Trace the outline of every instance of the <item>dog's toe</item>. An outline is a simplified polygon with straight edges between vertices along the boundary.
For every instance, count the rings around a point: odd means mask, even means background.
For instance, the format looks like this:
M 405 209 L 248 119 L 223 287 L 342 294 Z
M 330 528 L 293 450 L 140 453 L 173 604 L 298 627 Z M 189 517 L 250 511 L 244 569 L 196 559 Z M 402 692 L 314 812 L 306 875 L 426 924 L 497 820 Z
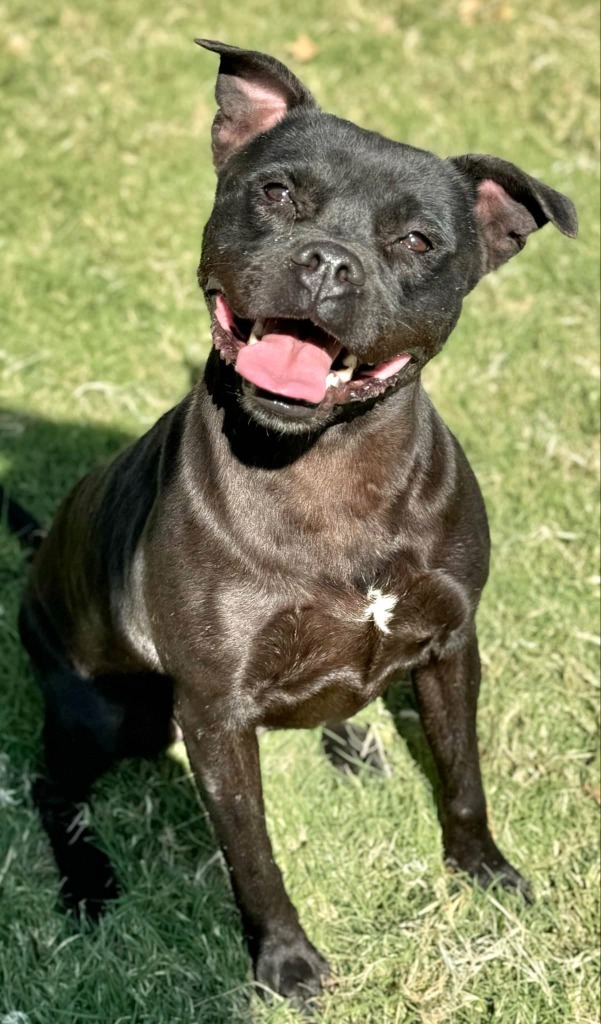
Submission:
M 474 859 L 468 862 L 460 863 L 456 857 L 448 856 L 445 860 L 446 865 L 452 872 L 461 871 L 466 872 L 472 880 L 483 888 L 493 888 L 499 886 L 508 891 L 516 892 L 529 904 L 534 903 L 534 893 L 531 885 L 505 858 L 495 847 L 495 855 Z
M 283 944 L 271 941 L 261 949 L 256 964 L 255 973 L 258 986 L 264 999 L 269 1000 L 273 993 L 288 1000 L 293 1007 L 308 1016 L 313 1016 L 316 1011 L 316 1002 L 322 994 L 330 975 L 329 964 L 302 934 Z

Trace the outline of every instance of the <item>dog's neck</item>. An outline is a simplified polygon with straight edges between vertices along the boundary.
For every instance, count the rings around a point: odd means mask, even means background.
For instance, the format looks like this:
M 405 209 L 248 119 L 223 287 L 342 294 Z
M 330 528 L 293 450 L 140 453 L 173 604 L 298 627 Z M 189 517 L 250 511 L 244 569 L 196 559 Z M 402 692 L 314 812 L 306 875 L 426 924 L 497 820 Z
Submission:
M 204 485 L 206 495 L 207 465 L 211 465 L 209 502 L 222 527 L 227 530 L 233 546 L 253 560 L 268 558 L 275 572 L 278 565 L 294 564 L 297 572 L 314 574 L 316 565 L 338 580 L 358 575 L 372 576 L 399 541 L 399 524 L 407 521 L 404 511 L 414 486 L 418 486 L 432 446 L 434 411 L 418 379 L 354 418 L 335 423 L 312 437 L 274 433 L 253 422 L 239 405 L 234 378 L 227 372 L 230 368 L 217 364 L 197 387 L 187 428 L 195 434 L 195 443 L 203 445 Z M 202 490 L 194 480 L 194 466 L 189 466 L 191 488 L 198 494 Z

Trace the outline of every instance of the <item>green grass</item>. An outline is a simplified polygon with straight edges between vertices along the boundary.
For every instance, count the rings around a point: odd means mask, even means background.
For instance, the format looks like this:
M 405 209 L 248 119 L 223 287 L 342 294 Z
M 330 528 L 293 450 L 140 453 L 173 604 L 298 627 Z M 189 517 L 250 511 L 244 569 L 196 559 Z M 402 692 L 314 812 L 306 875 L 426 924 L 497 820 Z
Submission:
M 440 154 L 483 151 L 506 157 L 575 198 L 583 227 L 576 243 L 546 227 L 509 266 L 479 284 L 447 349 L 426 371 L 426 385 L 475 466 L 487 500 L 494 543 L 492 574 L 478 618 L 486 673 L 479 711 L 482 759 L 495 834 L 504 851 L 535 882 L 536 905 L 474 890 L 444 874 L 431 792 L 379 703 L 365 713 L 387 746 L 393 778 L 343 781 L 322 761 L 315 733 L 269 735 L 262 740 L 269 822 L 277 855 L 308 932 L 333 963 L 339 988 L 324 1004 L 325 1024 L 592 1024 L 599 1016 L 596 955 L 598 928 L 597 588 L 597 418 L 598 154 L 596 5 L 574 0 L 395 2 L 313 0 L 282 4 L 129 0 L 33 5 L 11 0 L 0 6 L 0 117 L 3 124 L 0 303 L 0 479 L 45 520 L 71 481 L 142 431 L 183 394 L 208 345 L 207 318 L 194 280 L 201 228 L 210 208 L 214 184 L 208 141 L 216 60 L 190 43 L 199 34 L 267 50 L 292 64 L 328 110 Z M 40 700 L 16 638 L 15 615 L 25 566 L 13 542 L 0 534 L 0 1024 L 284 1024 L 296 1018 L 286 1007 L 264 1008 L 252 994 L 238 920 L 220 858 L 191 784 L 175 763 L 127 764 L 101 783 L 95 805 L 98 829 L 128 891 L 95 933 L 74 932 L 57 908 L 55 871 L 28 793 L 40 750 Z M 285 47 L 308 31 L 320 49 L 307 64 L 294 63 Z

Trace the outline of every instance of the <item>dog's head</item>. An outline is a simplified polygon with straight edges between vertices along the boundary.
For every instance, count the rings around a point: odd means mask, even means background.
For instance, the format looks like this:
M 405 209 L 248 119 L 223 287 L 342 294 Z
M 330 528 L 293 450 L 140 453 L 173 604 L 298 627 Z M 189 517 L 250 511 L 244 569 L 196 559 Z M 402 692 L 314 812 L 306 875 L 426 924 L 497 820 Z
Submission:
M 522 249 L 529 234 L 550 221 L 566 235 L 577 234 L 576 214 L 571 200 L 503 160 L 481 154 L 447 159 L 395 142 L 320 111 L 308 90 L 283 64 L 266 55 L 207 40 L 196 41 L 220 55 L 212 143 L 218 183 L 215 206 L 205 230 L 199 278 L 212 314 L 212 337 L 223 359 L 235 365 L 240 401 L 253 418 L 282 430 L 313 430 L 389 395 L 414 380 L 427 361 L 438 352 L 456 324 L 464 297 L 483 274 L 492 271 Z

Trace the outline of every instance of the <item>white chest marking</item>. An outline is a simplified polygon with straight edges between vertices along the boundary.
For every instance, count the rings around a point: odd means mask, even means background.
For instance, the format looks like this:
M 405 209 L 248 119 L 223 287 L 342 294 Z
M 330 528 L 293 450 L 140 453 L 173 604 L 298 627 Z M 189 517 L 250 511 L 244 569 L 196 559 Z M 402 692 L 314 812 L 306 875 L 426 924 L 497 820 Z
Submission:
M 364 613 L 364 619 L 372 619 L 380 631 L 386 634 L 390 634 L 389 623 L 397 603 L 397 598 L 393 595 L 387 595 L 378 588 L 372 587 L 367 591 L 367 607 Z

